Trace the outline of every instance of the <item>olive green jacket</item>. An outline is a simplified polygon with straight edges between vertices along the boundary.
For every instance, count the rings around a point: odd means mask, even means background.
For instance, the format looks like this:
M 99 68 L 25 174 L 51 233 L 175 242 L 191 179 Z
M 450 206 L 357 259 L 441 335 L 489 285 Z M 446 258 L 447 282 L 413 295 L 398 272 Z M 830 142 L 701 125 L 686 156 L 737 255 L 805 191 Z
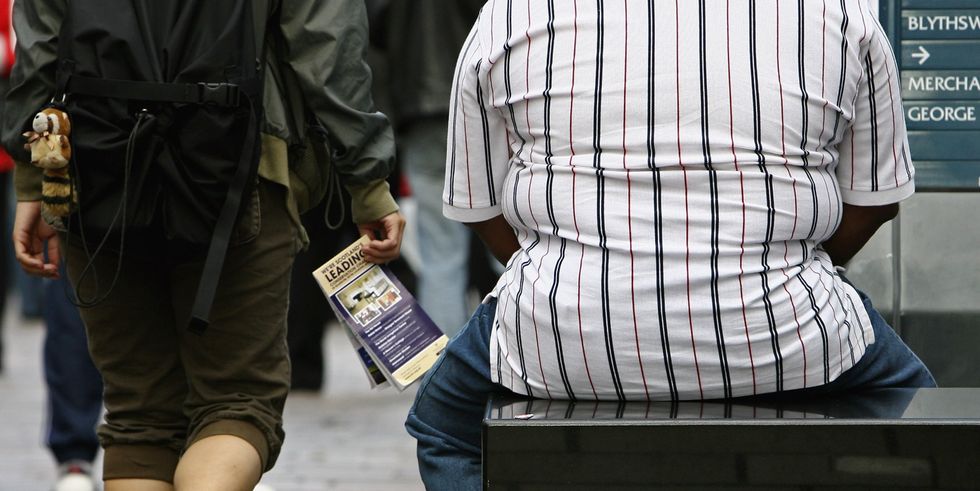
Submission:
M 365 61 L 368 40 L 366 15 L 363 0 L 253 0 L 258 47 L 265 50 L 264 121 L 259 176 L 289 188 L 288 206 L 297 224 L 299 213 L 311 207 L 329 191 L 331 174 L 337 175 L 352 197 L 351 209 L 355 223 L 371 222 L 398 209 L 385 182 L 394 161 L 394 142 L 388 118 L 375 110 L 371 94 L 371 73 Z M 40 200 L 41 171 L 29 164 L 21 133 L 38 109 L 52 98 L 55 88 L 57 40 L 67 0 L 16 0 L 13 9 L 13 24 L 17 35 L 16 62 L 11 75 L 2 124 L 3 143 L 17 162 L 15 179 L 18 201 Z M 307 136 L 316 125 L 326 131 L 326 145 L 316 145 L 318 139 Z

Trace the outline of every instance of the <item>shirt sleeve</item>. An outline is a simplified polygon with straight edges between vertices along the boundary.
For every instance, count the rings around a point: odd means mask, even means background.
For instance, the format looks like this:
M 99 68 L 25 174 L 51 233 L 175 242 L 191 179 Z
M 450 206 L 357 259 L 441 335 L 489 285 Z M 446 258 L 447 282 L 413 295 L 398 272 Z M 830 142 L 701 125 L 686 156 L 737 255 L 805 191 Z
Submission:
M 12 19 L 16 37 L 16 60 L 12 70 L 3 109 L 2 136 L 3 145 L 16 161 L 15 186 L 18 200 L 39 200 L 41 192 L 41 170 L 30 164 L 30 154 L 23 146 L 25 141 L 21 133 L 29 128 L 28 123 L 39 109 L 53 97 L 55 89 L 55 78 L 57 67 L 57 39 L 66 10 L 66 0 L 18 0 L 13 5 Z
M 914 169 L 911 162 L 902 102 L 900 80 L 894 53 L 877 19 L 867 12 L 870 32 L 861 67 L 863 73 L 858 85 L 858 91 L 854 106 L 854 115 L 844 133 L 840 147 L 840 160 L 836 172 L 841 191 L 843 202 L 859 206 L 875 206 L 895 203 L 912 195 L 914 191 Z
M 501 214 L 500 199 L 504 180 L 509 166 L 510 152 L 506 122 L 499 111 L 493 107 L 489 81 L 490 62 L 482 54 L 480 38 L 480 20 L 478 20 L 465 42 L 457 63 L 451 98 L 447 144 L 447 155 L 445 184 L 443 196 L 443 212 L 446 217 L 460 222 L 474 222 L 486 220 Z

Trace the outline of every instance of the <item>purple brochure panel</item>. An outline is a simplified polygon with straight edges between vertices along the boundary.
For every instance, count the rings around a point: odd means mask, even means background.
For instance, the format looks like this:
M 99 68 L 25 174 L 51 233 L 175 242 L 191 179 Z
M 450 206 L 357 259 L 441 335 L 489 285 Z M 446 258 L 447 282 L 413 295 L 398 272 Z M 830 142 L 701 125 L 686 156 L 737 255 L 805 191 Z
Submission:
M 369 269 L 331 297 L 335 310 L 341 313 L 361 342 L 388 373 L 394 374 L 410 361 L 445 336 L 398 279 L 384 266 L 376 266 Z

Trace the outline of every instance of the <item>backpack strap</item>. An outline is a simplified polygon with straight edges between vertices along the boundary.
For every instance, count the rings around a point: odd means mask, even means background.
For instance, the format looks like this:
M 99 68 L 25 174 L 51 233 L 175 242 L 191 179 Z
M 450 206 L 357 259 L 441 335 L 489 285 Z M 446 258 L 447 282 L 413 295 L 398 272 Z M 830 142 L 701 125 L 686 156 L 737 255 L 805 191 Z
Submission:
M 252 167 L 248 164 L 257 160 L 259 151 L 259 133 L 257 129 L 258 117 L 252 107 L 251 99 L 245 96 L 250 109 L 247 135 L 239 163 L 217 220 L 199 282 L 187 329 L 196 334 L 203 334 L 209 323 L 210 312 L 216 293 L 227 252 L 249 180 L 253 178 Z
M 166 83 L 120 80 L 69 75 L 65 83 L 65 92 L 100 97 L 136 100 L 195 104 L 212 104 L 224 107 L 236 107 L 240 105 L 242 91 L 251 92 L 250 87 L 243 87 L 238 84 L 224 83 Z

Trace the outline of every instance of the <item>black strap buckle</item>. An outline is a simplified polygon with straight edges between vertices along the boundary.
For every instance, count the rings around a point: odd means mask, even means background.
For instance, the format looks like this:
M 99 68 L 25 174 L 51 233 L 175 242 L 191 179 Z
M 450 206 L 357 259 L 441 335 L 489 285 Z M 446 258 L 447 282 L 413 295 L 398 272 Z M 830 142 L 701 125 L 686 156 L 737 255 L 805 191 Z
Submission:
M 240 93 L 239 86 L 234 84 L 220 83 L 197 83 L 198 93 L 198 100 L 204 104 L 214 104 L 225 107 L 234 107 L 239 105 L 240 101 Z

